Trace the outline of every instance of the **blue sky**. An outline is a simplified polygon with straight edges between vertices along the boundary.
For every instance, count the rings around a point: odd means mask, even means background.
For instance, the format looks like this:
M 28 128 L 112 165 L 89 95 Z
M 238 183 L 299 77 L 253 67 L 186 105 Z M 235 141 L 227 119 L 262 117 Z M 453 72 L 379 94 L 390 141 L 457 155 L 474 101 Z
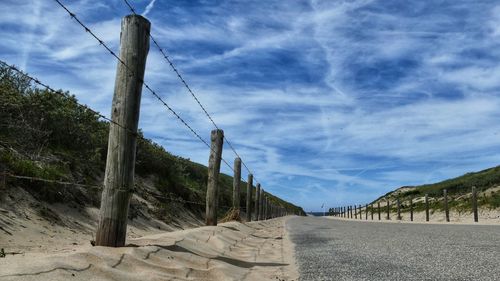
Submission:
M 496 1 L 368 1 L 193 1 L 131 0 L 133 5 L 152 22 L 152 33 L 169 54 L 194 91 L 266 190 L 309 210 L 319 210 L 323 202 L 330 206 L 366 203 L 399 186 L 429 183 L 498 165 L 500 154 L 500 3 Z M 52 0 L 2 0 L 0 21 L 0 58 L 11 64 L 15 64 L 53 87 L 68 90 L 82 102 L 109 116 L 117 62 L 86 33 Z M 146 136 L 161 144 L 170 152 L 203 164 L 207 164 L 209 150 L 144 90 L 139 124 Z M 208 141 L 211 124 L 155 48 L 150 46 L 145 80 Z M 64 2 L 114 50 L 119 50 L 120 19 L 129 13 L 122 0 L 101 1 L 91 0 Z M 223 157 L 232 163 L 234 155 L 226 144 Z

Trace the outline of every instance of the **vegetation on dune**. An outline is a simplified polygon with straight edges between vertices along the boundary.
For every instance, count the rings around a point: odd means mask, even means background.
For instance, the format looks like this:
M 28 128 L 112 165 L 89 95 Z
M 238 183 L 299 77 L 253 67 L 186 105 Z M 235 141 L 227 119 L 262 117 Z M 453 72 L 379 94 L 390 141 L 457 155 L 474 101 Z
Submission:
M 0 173 L 4 168 L 13 174 L 89 185 L 100 186 L 105 168 L 109 123 L 100 120 L 96 114 L 87 108 L 78 104 L 75 97 L 64 91 L 60 95 L 34 87 L 27 78 L 0 66 Z M 146 194 L 145 182 L 151 182 L 161 195 L 189 201 L 204 203 L 207 178 L 207 167 L 173 155 L 157 144 L 143 137 L 139 131 L 136 162 L 137 193 Z M 100 190 L 95 188 L 87 188 L 79 189 L 54 183 L 8 178 L 8 184 L 15 184 L 24 188 L 39 199 L 50 202 L 66 202 L 76 200 L 83 204 L 99 206 Z M 221 173 L 219 182 L 220 194 L 219 206 L 231 206 L 233 177 Z M 158 215 L 176 211 L 169 202 L 164 202 L 159 199 L 156 205 Z M 303 212 L 300 208 L 273 196 L 273 201 L 287 207 L 291 210 Z M 187 204 L 188 208 L 202 215 L 204 207 L 198 204 Z M 246 182 L 241 182 L 241 193 L 242 207 L 246 199 Z
M 399 197 L 402 203 L 403 210 L 409 209 L 407 201 L 411 198 L 421 198 L 428 194 L 429 198 L 429 208 L 435 210 L 444 210 L 443 197 L 443 192 L 446 188 L 448 196 L 450 208 L 465 212 L 471 210 L 471 200 L 470 196 L 473 185 L 476 187 L 478 194 L 478 205 L 492 208 L 496 208 L 500 207 L 500 192 L 488 191 L 491 188 L 500 186 L 500 166 L 499 166 L 476 172 L 472 172 L 461 176 L 436 183 L 417 186 L 407 186 L 388 193 L 373 202 L 383 201 L 388 197 L 391 201 Z M 421 200 L 414 202 L 414 211 L 425 211 L 425 203 Z M 393 203 L 390 210 L 395 212 L 397 207 Z M 383 205 L 385 211 L 386 206 Z M 405 189 L 409 190 L 403 191 Z

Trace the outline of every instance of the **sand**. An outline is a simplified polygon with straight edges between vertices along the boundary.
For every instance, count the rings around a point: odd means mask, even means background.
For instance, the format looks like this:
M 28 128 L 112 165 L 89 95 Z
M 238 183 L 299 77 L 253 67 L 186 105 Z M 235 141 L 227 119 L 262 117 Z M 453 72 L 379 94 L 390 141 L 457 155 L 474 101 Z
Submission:
M 143 237 L 127 239 L 127 246 L 119 248 L 95 247 L 88 245 L 76 245 L 68 246 L 55 252 L 45 251 L 31 252 L 18 255 L 8 255 L 0 260 L 0 280 L 297 280 L 298 274 L 294 259 L 293 245 L 286 234 L 285 229 L 286 218 L 279 218 L 265 221 L 246 223 L 231 222 L 220 224 L 216 227 L 208 226 L 179 231 L 160 233 Z M 57 244 L 57 236 L 52 243 Z

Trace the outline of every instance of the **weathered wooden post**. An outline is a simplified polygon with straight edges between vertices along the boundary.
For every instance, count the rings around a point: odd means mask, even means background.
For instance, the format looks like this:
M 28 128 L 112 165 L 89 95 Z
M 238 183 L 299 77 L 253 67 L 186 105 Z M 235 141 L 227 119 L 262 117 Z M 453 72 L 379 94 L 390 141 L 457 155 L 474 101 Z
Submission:
M 475 186 L 473 186 L 472 189 L 472 206 L 474 217 L 474 222 L 478 222 L 478 213 L 477 196 L 477 191 Z
M 377 204 L 378 218 L 379 222 L 381 219 L 381 212 L 380 201 L 378 201 Z
M 412 198 L 410 198 L 410 221 L 413 221 L 413 205 Z
M 258 222 L 260 213 L 259 214 L 260 208 L 260 199 L 261 187 L 260 183 L 257 183 L 255 198 L 255 212 L 254 210 L 255 216 L 255 220 Z
M 237 156 L 234 161 L 234 165 L 233 186 L 233 202 L 232 207 L 238 211 L 239 213 L 240 209 L 240 194 L 241 164 L 241 159 Z
M 253 180 L 253 176 L 252 174 L 248 174 L 247 187 L 246 206 L 246 221 L 249 222 L 251 221 L 251 212 L 252 192 Z
M 400 200 L 398 196 L 397 201 L 397 220 L 401 220 L 402 219 L 401 215 L 400 206 Z
M 445 216 L 447 222 L 451 221 L 450 220 L 449 214 L 448 201 L 447 191 L 445 188 L 443 191 L 444 200 Z
M 352 220 L 353 216 L 353 206 L 350 206 L 350 217 Z
M 218 176 L 219 178 L 221 160 L 223 145 L 223 130 L 217 129 L 211 131 L 211 145 L 208 168 L 208 177 L 206 199 L 206 225 L 213 226 L 217 226 L 218 195 Z
M 268 218 L 268 206 L 269 204 L 267 196 L 266 195 L 264 199 L 265 203 L 264 218 L 266 221 Z
M 121 25 L 120 48 L 119 56 L 126 66 L 121 63 L 117 63 L 117 69 L 111 115 L 112 120 L 123 127 L 110 123 L 107 156 L 104 183 L 104 189 L 101 196 L 101 204 L 96 236 L 96 245 L 101 246 L 121 247 L 125 245 L 129 202 L 133 192 L 136 149 L 136 142 L 140 108 L 141 95 L 147 55 L 149 50 L 149 42 L 150 22 L 142 16 L 134 15 L 128 15 L 122 19 Z
M 359 219 L 362 220 L 362 207 L 360 203 L 359 208 Z
M 365 220 L 368 220 L 368 204 L 366 204 L 365 207 Z
M 389 220 L 390 220 L 390 203 L 389 199 L 385 202 L 387 202 L 386 219 Z
M 428 194 L 425 194 L 425 206 L 426 212 L 425 210 L 426 214 L 426 222 L 428 222 L 430 218 L 429 211 L 429 207 Z
M 265 194 L 263 189 L 261 188 L 260 192 L 261 192 L 259 196 L 260 201 L 259 204 L 259 220 L 263 220 L 264 212 L 264 205 L 263 207 L 264 201 L 264 194 Z
M 354 218 L 357 219 L 358 211 L 357 210 L 357 206 L 356 205 L 352 206 L 354 207 Z
M 373 202 L 371 205 L 371 220 L 375 219 L 374 218 L 374 213 Z

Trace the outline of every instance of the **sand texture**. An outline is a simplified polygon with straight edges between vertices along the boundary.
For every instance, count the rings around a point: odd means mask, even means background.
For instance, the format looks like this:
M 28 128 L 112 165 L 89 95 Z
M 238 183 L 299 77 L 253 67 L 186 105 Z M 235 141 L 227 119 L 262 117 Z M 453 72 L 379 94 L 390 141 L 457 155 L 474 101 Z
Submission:
M 278 218 L 266 221 L 246 223 L 231 222 L 220 224 L 215 227 L 207 226 L 179 231 L 160 233 L 138 238 L 128 238 L 126 247 L 118 248 L 94 247 L 90 245 L 76 245 L 68 246 L 55 252 L 48 250 L 58 244 L 56 236 L 51 245 L 44 245 L 45 251 L 29 252 L 16 255 L 8 255 L 0 260 L 0 280 L 297 280 L 298 275 L 294 259 L 293 246 L 285 232 L 286 218 Z

